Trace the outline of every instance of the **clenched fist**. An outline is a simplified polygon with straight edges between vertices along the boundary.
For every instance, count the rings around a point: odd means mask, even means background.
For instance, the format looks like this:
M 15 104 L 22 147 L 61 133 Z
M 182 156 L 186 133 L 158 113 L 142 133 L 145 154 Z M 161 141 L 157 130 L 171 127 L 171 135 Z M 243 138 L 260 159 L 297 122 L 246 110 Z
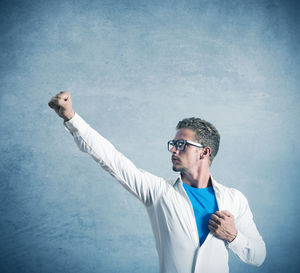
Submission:
M 63 91 L 52 97 L 48 104 L 52 109 L 54 109 L 57 114 L 66 121 L 70 120 L 75 114 L 75 112 L 72 108 L 72 103 L 71 96 L 69 92 L 63 92 Z

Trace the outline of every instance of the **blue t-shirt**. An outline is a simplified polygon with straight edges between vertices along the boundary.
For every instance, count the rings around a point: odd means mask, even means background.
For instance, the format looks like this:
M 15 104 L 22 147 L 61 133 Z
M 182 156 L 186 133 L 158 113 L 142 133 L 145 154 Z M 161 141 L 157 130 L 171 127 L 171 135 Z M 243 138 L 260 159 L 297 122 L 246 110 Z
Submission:
M 208 224 L 211 214 L 218 210 L 218 207 L 214 192 L 213 187 L 202 188 L 198 188 L 192 187 L 183 182 L 183 186 L 191 202 L 193 209 L 196 221 L 198 232 L 200 244 L 201 246 L 209 233 Z

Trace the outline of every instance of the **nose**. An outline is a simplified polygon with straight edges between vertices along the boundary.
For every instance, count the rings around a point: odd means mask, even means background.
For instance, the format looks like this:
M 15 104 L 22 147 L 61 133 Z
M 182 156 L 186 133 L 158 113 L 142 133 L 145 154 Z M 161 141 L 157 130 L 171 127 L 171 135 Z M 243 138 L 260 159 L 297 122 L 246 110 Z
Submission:
M 172 154 L 176 154 L 178 150 L 175 145 L 170 149 L 170 151 Z

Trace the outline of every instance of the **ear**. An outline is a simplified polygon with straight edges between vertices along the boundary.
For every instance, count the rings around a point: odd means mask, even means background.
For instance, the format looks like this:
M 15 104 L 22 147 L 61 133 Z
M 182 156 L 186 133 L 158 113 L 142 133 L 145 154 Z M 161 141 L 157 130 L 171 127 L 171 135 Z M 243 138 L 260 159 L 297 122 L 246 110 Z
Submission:
M 205 146 L 207 147 L 204 147 L 203 152 L 201 157 L 204 158 L 208 158 L 208 160 L 211 152 L 211 148 L 209 146 Z

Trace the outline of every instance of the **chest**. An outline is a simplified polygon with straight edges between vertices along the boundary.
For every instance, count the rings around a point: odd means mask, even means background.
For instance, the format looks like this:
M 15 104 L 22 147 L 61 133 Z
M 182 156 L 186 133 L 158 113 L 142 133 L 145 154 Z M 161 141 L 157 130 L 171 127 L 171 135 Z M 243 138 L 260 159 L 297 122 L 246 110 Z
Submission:
M 162 196 L 155 206 L 155 213 L 157 217 L 159 228 L 167 232 L 173 232 L 179 233 L 183 232 L 192 238 L 197 236 L 197 229 L 194 210 L 192 202 L 182 186 L 171 190 L 170 190 Z M 204 201 L 204 205 L 209 212 L 219 210 L 227 210 L 231 212 L 236 218 L 239 213 L 239 207 L 235 199 L 225 193 L 216 193 L 212 202 L 208 202 Z

